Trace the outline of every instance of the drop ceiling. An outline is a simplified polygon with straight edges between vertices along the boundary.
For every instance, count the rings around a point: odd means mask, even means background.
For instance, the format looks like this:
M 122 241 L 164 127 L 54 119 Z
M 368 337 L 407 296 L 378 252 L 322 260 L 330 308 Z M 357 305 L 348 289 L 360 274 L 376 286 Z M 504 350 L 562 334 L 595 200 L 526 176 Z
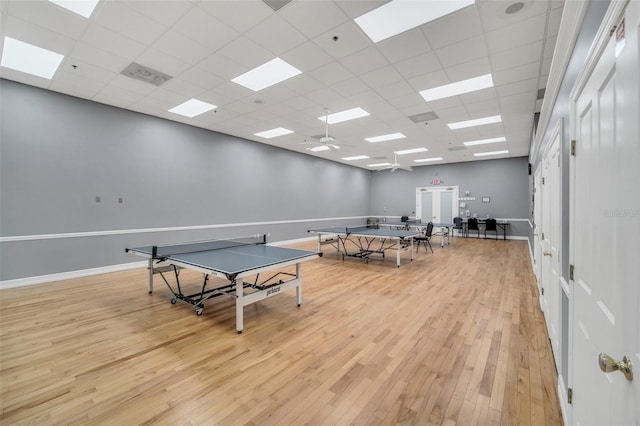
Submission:
M 528 156 L 536 113 L 540 110 L 563 8 L 564 1 L 480 0 L 456 12 L 374 44 L 353 19 L 388 2 L 384 1 L 269 1 L 254 0 L 160 1 L 100 1 L 88 20 L 47 1 L 7 0 L 0 2 L 2 40 L 8 36 L 64 55 L 64 60 L 51 80 L 0 67 L 2 78 L 307 154 L 371 170 L 366 164 L 394 162 L 394 151 L 426 147 L 428 152 L 398 156 L 400 165 L 416 167 L 415 160 L 442 156 L 441 164 L 497 158 Z M 256 93 L 230 80 L 277 57 L 300 70 L 300 74 Z M 426 103 L 419 91 L 491 73 L 494 87 Z M 307 150 L 325 134 L 325 124 L 319 116 L 358 107 L 371 115 L 329 126 L 329 132 L 340 149 L 315 152 Z M 215 109 L 190 119 L 168 111 L 192 98 L 216 105 Z M 134 67 L 150 68 L 172 78 L 157 85 L 121 74 L 134 63 Z M 502 116 L 502 122 L 452 131 L 446 124 L 496 115 Z M 280 127 L 294 132 L 267 140 L 253 134 Z M 364 139 L 399 132 L 407 137 L 373 144 Z M 505 142 L 465 147 L 463 142 L 505 136 Z M 475 152 L 508 150 L 508 154 L 474 158 Z M 370 160 L 345 161 L 341 158 L 368 155 Z

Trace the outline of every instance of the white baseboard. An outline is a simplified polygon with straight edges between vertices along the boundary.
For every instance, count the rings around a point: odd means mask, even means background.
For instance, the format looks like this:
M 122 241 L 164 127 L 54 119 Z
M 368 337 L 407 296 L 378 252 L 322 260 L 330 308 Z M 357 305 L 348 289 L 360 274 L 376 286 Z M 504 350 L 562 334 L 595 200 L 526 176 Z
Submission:
M 140 261 L 123 264 L 107 266 L 52 274 L 15 279 L 0 281 L 0 290 L 46 283 L 65 280 L 101 274 L 126 270 L 145 267 L 147 266 L 147 261 Z
M 569 408 L 567 398 L 567 389 L 564 383 L 563 377 L 560 375 L 558 375 L 558 384 L 557 389 L 563 422 L 565 425 L 569 424 L 568 411 Z

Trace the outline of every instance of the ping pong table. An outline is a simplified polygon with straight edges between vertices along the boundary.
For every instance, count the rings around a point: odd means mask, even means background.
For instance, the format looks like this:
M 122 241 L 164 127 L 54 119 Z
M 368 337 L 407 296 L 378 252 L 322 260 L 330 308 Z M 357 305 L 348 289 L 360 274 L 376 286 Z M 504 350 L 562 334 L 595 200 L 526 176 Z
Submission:
M 198 316 L 202 315 L 206 301 L 214 297 L 225 295 L 236 298 L 236 329 L 239 334 L 243 332 L 243 307 L 296 287 L 296 303 L 299 307 L 302 301 L 301 286 L 301 263 L 320 257 L 322 253 L 267 245 L 265 236 L 254 236 L 230 240 L 214 240 L 159 246 L 148 246 L 124 249 L 129 253 L 147 258 L 149 274 L 148 292 L 152 294 L 154 274 L 159 274 L 173 295 L 172 304 L 180 300 L 193 305 Z M 204 277 L 200 291 L 192 294 L 184 294 L 178 274 L 183 268 L 203 273 Z M 261 281 L 259 277 L 261 273 L 287 267 L 295 264 L 295 274 L 288 272 L 278 272 Z M 213 286 L 209 285 L 211 276 L 223 279 Z M 175 276 L 175 287 L 171 285 L 165 274 Z M 254 282 L 244 282 L 242 278 L 255 276 Z
M 372 255 L 381 255 L 384 260 L 386 250 L 396 250 L 396 261 L 397 267 L 400 267 L 401 261 L 401 253 L 408 251 L 410 252 L 410 259 L 413 260 L 413 238 L 420 235 L 420 231 L 415 230 L 397 229 L 381 229 L 371 225 L 366 226 L 344 227 L 333 226 L 331 227 L 308 230 L 308 232 L 318 234 L 318 252 L 322 252 L 322 246 L 327 245 L 334 247 L 344 260 L 345 257 L 354 257 L 362 259 L 368 262 Z M 355 251 L 349 251 L 346 242 L 352 243 L 355 247 Z
M 421 220 L 409 220 L 405 222 L 380 222 L 377 224 L 381 227 L 387 227 L 391 229 L 403 229 L 408 230 L 412 228 L 415 228 L 420 231 L 424 231 L 428 224 L 420 221 Z M 450 242 L 450 236 L 452 235 L 454 224 L 452 223 L 442 222 L 434 223 L 433 222 L 434 232 L 431 234 L 440 236 L 441 247 L 444 247 L 445 241 L 449 246 Z

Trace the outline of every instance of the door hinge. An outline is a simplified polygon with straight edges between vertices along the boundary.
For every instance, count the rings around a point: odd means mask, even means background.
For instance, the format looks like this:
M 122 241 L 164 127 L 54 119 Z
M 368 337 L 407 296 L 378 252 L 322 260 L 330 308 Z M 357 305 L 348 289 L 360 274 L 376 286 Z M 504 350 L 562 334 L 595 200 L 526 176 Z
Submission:
M 541 235 L 541 239 L 544 240 L 544 232 L 542 232 Z
M 611 29 L 609 35 L 609 37 L 613 36 L 613 34 L 615 34 L 617 27 L 617 25 L 614 25 Z
M 576 140 L 571 140 L 571 154 L 572 156 L 576 156 Z
M 544 289 L 542 286 L 541 291 L 541 295 L 544 296 Z
M 543 186 L 545 183 L 545 179 L 546 178 L 542 177 L 542 182 Z
M 573 392 L 572 388 L 568 388 L 567 393 L 567 397 L 569 405 L 570 404 L 572 404 L 572 400 Z
M 570 280 L 574 280 L 574 266 L 575 265 L 571 264 L 569 266 L 569 278 Z

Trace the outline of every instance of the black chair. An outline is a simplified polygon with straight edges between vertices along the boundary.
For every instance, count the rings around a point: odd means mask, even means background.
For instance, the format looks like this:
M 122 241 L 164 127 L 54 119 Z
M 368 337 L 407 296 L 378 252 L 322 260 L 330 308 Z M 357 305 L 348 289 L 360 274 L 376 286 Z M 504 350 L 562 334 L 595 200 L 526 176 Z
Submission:
M 485 240 L 487 237 L 487 231 L 491 231 L 495 232 L 496 240 L 498 239 L 498 234 L 497 223 L 496 219 L 490 218 L 485 220 L 485 228 L 484 232 L 485 236 Z
M 433 250 L 430 241 L 432 235 L 433 227 L 433 223 L 429 222 L 426 227 L 424 233 L 419 236 L 413 238 L 417 242 L 416 251 L 417 254 L 419 247 L 421 243 L 425 245 L 425 249 L 426 251 L 427 247 L 431 249 L 432 254 Z
M 467 236 L 469 233 L 469 231 L 476 231 L 477 233 L 478 239 L 479 237 L 479 229 L 478 222 L 477 218 L 469 218 L 467 222 Z
M 401 221 L 404 225 L 404 229 L 409 230 L 409 227 L 407 223 L 409 219 L 409 217 L 405 215 L 403 216 L 401 216 Z
M 458 229 L 461 235 L 462 233 L 463 235 L 464 231 L 463 221 L 462 217 L 457 217 L 453 218 L 453 224 L 454 222 L 453 230 Z

